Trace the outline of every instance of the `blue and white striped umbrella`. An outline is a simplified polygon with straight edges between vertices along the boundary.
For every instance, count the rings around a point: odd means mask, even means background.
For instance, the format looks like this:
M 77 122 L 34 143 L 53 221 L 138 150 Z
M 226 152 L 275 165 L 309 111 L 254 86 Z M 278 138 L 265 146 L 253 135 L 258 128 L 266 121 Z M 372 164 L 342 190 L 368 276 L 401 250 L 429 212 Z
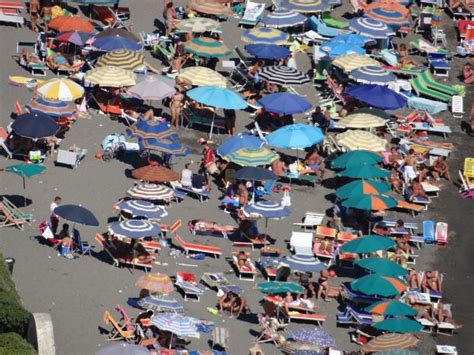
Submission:
M 158 235 L 162 232 L 159 226 L 150 222 L 146 220 L 139 220 L 131 219 L 123 221 L 110 223 L 108 228 L 108 232 L 119 238 L 128 238 L 137 239 L 145 237 L 153 237 Z
M 271 201 L 259 201 L 259 202 L 245 206 L 244 209 L 245 213 L 259 216 L 265 219 L 272 218 L 276 219 L 285 217 L 290 215 L 290 210 L 288 207 L 284 206 L 277 202 Z
M 126 201 L 123 201 L 116 206 L 121 210 L 133 216 L 131 217 L 143 217 L 151 219 L 159 219 L 164 217 L 168 215 L 166 209 L 162 206 L 156 205 L 151 202 L 143 200 L 130 200 Z
M 331 6 L 328 0 L 284 0 L 280 2 L 280 7 L 292 10 L 297 12 L 304 13 L 315 13 L 324 11 L 328 10 Z
M 268 14 L 262 18 L 261 22 L 265 24 L 268 27 L 282 28 L 296 26 L 301 25 L 305 22 L 307 18 L 303 15 L 296 12 L 284 9 L 278 9 L 273 12 Z
M 151 310 L 157 312 L 167 312 L 184 313 L 185 311 L 184 307 L 182 306 L 180 302 L 173 297 L 169 295 L 159 294 L 154 294 L 143 298 L 138 301 L 138 305 L 143 308 L 147 310 Z
M 281 262 L 282 265 L 289 267 L 292 271 L 309 272 L 318 272 L 326 269 L 327 266 L 314 257 L 310 255 L 292 255 L 284 258 Z
M 358 82 L 366 84 L 386 85 L 389 83 L 397 80 L 397 78 L 394 74 L 383 68 L 378 66 L 365 66 L 357 69 L 352 70 L 349 75 L 350 78 Z
M 386 39 L 387 37 L 395 35 L 395 31 L 390 27 L 386 24 L 380 21 L 371 18 L 365 17 L 361 17 L 357 18 L 354 18 L 349 21 L 349 29 L 359 34 L 370 38 L 379 39 Z
M 154 201 L 163 200 L 165 201 L 173 199 L 175 195 L 173 190 L 166 186 L 148 183 L 139 184 L 134 186 L 127 191 L 127 195 L 132 198 L 136 199 L 140 199 Z
M 154 315 L 151 319 L 152 324 L 164 331 L 169 331 L 181 338 L 191 337 L 192 338 L 201 338 L 197 330 L 197 325 L 200 321 L 195 318 L 190 317 L 182 315 L 175 313 L 161 313 L 163 314 Z

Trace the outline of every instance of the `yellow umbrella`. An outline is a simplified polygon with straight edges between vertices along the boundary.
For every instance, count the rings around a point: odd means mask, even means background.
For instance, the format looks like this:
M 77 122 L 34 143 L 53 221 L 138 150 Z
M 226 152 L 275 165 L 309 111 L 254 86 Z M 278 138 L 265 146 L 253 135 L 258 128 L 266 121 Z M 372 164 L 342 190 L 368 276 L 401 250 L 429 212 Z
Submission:
M 51 79 L 39 85 L 37 91 L 39 95 L 46 99 L 64 101 L 73 101 L 83 96 L 84 94 L 84 88 L 80 85 L 68 79 L 60 78 L 54 78 L 56 79 Z
M 194 86 L 214 86 L 221 87 L 225 88 L 227 85 L 227 81 L 225 77 L 219 73 L 211 69 L 204 67 L 189 67 L 184 69 L 179 73 L 178 78 L 185 81 Z
M 100 86 L 101 87 L 114 87 L 116 88 L 121 87 L 132 86 L 136 84 L 136 76 L 132 71 L 113 66 L 105 66 L 89 70 L 86 74 L 85 79 L 92 83 Z
M 361 129 L 370 128 L 381 127 L 385 126 L 386 122 L 385 120 L 377 116 L 371 114 L 365 113 L 355 113 L 357 114 L 352 114 L 345 117 L 338 122 L 341 125 L 347 128 L 354 128 Z
M 386 150 L 387 141 L 378 137 L 370 132 L 358 130 L 349 130 L 336 136 L 336 142 L 343 147 L 350 151 L 357 150 L 366 150 L 376 152 L 381 152 Z
M 119 49 L 108 52 L 103 55 L 97 60 L 96 67 L 110 66 L 114 66 L 119 67 L 123 69 L 129 70 L 133 70 L 144 66 L 145 60 L 143 53 L 133 51 L 125 49 Z
M 367 66 L 380 66 L 380 63 L 373 59 L 368 56 L 366 56 L 355 54 L 350 54 L 338 57 L 332 62 L 333 65 L 338 67 L 344 70 L 344 72 L 348 73 L 355 69 Z

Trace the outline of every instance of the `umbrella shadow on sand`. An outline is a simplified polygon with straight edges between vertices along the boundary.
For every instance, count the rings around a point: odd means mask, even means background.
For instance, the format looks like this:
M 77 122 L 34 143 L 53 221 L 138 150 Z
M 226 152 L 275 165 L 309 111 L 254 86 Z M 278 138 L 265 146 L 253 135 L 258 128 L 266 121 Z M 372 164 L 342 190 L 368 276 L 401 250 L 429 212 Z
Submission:
M 14 205 L 19 208 L 23 208 L 32 204 L 32 200 L 23 196 L 17 195 L 3 195 L 1 196 L 7 199 Z

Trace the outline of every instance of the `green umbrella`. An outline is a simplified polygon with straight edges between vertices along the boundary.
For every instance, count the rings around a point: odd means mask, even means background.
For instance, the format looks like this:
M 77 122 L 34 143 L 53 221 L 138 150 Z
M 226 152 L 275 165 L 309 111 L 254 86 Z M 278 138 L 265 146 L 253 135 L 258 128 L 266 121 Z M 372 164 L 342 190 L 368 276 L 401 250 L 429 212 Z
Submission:
M 382 157 L 370 151 L 364 150 L 355 150 L 353 151 L 347 152 L 343 154 L 337 158 L 332 162 L 332 167 L 336 169 L 342 169 L 350 167 L 356 167 L 365 164 L 369 165 L 379 163 L 382 159 Z
M 399 204 L 394 198 L 383 195 L 356 195 L 341 202 L 342 206 L 350 208 L 354 208 L 362 210 L 371 211 L 380 211 L 390 209 L 395 207 Z
M 298 284 L 290 282 L 279 282 L 274 281 L 270 282 L 263 282 L 258 284 L 259 291 L 266 294 L 276 294 L 289 292 L 294 293 L 301 293 L 304 291 L 303 287 Z
M 390 191 L 390 187 L 387 183 L 379 181 L 367 180 L 356 180 L 345 185 L 339 188 L 335 191 L 337 198 L 345 199 L 359 195 L 366 194 L 382 194 L 386 192 Z
M 351 286 L 352 290 L 371 296 L 389 297 L 393 297 L 401 293 L 406 290 L 406 285 L 397 279 L 385 276 L 375 274 L 371 274 L 362 277 L 351 282 Z
M 407 275 L 407 270 L 398 264 L 388 259 L 377 257 L 371 257 L 355 261 L 355 264 L 374 273 L 382 275 L 387 276 L 395 277 L 402 276 L 402 277 Z
M 33 176 L 42 173 L 45 169 L 46 171 L 46 167 L 42 165 L 30 164 L 16 164 L 18 165 L 13 165 L 7 166 L 4 170 L 4 171 L 13 173 L 21 177 L 22 177 L 23 183 L 23 189 L 25 192 L 26 186 L 26 178 L 29 178 Z M 24 204 L 26 207 L 26 197 L 24 193 Z
M 359 254 L 370 253 L 375 252 L 381 250 L 387 250 L 395 246 L 395 242 L 388 237 L 384 237 L 373 235 L 369 235 L 360 237 L 350 241 L 342 246 L 341 245 L 340 252 L 347 253 L 355 253 Z
M 405 303 L 398 301 L 382 301 L 371 305 L 365 308 L 365 311 L 376 314 L 388 316 L 415 316 L 417 313 L 417 311 Z
M 363 165 L 350 166 L 345 169 L 338 174 L 340 176 L 350 177 L 353 178 L 368 179 L 388 177 L 390 174 L 389 170 L 379 168 L 371 165 L 365 164 L 361 164 Z
M 372 324 L 373 328 L 384 331 L 400 333 L 407 333 L 420 332 L 422 328 L 421 324 L 415 320 L 408 318 L 402 317 L 400 318 L 389 318 L 379 322 Z

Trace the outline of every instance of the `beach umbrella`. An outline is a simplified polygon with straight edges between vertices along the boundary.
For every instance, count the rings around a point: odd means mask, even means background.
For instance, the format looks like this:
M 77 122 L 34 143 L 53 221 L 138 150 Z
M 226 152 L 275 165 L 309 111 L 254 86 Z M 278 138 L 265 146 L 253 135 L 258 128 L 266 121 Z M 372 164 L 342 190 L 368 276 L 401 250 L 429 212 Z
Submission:
M 270 281 L 268 282 L 262 282 L 257 284 L 259 291 L 266 294 L 277 294 L 289 292 L 292 293 L 302 293 L 305 289 L 297 283 L 290 282 L 286 282 Z
M 354 208 L 367 211 L 381 211 L 397 207 L 398 203 L 394 198 L 382 195 L 358 195 L 347 199 L 342 202 L 342 206 L 347 207 Z
M 355 291 L 360 292 L 366 295 L 374 296 L 389 297 L 393 297 L 401 293 L 406 290 L 406 285 L 397 279 L 386 276 L 382 276 L 377 274 L 369 274 L 351 282 L 351 289 Z
M 366 17 L 357 17 L 349 20 L 349 27 L 352 31 L 370 38 L 379 39 L 384 39 L 391 36 L 395 35 L 395 31 L 385 23 L 379 21 L 375 19 Z
M 365 311 L 370 313 L 387 316 L 415 316 L 417 313 L 417 311 L 405 303 L 398 301 L 382 301 L 371 305 L 365 308 Z
M 97 50 L 107 52 L 115 50 L 128 50 L 136 52 L 142 50 L 143 48 L 140 44 L 126 37 L 122 37 L 119 35 L 115 35 L 111 36 L 106 36 L 98 38 L 92 42 L 91 46 Z
M 384 23 L 393 28 L 397 28 L 406 26 L 410 26 L 410 22 L 408 18 L 409 10 L 400 4 L 394 3 L 372 2 L 374 3 L 369 4 L 367 8 L 364 11 L 365 16 L 379 21 Z
M 406 105 L 406 100 L 403 96 L 392 90 L 384 86 L 379 85 L 367 84 L 361 85 L 348 87 L 345 91 L 347 94 L 353 97 L 362 102 L 374 107 L 379 108 L 386 110 L 393 110 L 398 109 Z
M 80 16 L 57 16 L 48 23 L 48 28 L 61 32 L 72 31 L 77 31 L 87 33 L 94 33 L 95 29 L 94 25 L 86 19 Z
M 343 43 L 333 42 L 327 42 L 320 48 L 325 52 L 329 54 L 330 58 L 334 58 L 347 55 L 352 54 L 364 55 L 366 52 L 364 48 L 359 47 L 355 45 Z
M 225 88 L 227 87 L 227 79 L 221 74 L 216 71 L 206 67 L 196 66 L 182 69 L 178 74 L 177 78 L 185 81 L 190 84 L 194 86 L 213 86 Z
M 144 79 L 140 81 L 136 84 L 128 89 L 129 93 L 143 100 L 161 100 L 165 98 L 169 97 L 176 92 L 175 87 L 175 81 L 172 79 L 164 76 L 158 75 L 147 75 Z
M 264 107 L 265 111 L 279 114 L 284 115 L 291 114 L 302 113 L 306 112 L 310 110 L 312 106 L 310 102 L 302 96 L 300 95 L 282 92 L 277 93 L 273 93 L 265 96 L 257 102 Z
M 26 206 L 26 197 L 25 193 L 26 187 L 26 179 L 39 174 L 46 170 L 45 166 L 37 164 L 17 164 L 8 166 L 1 170 L 12 173 L 21 177 L 23 182 L 24 200 L 24 206 Z
M 145 139 L 155 139 L 160 140 L 164 139 L 171 140 L 176 140 L 178 136 L 176 131 L 173 130 L 169 124 L 161 122 L 158 120 L 143 120 L 139 119 L 133 126 L 126 130 L 127 134 L 132 138 Z
M 344 176 L 353 178 L 366 179 L 370 179 L 381 178 L 389 176 L 391 173 L 387 170 L 376 167 L 371 165 L 364 164 L 359 166 L 352 166 L 348 167 L 339 173 L 339 176 Z
M 127 220 L 110 223 L 108 227 L 108 232 L 118 238 L 125 238 L 138 239 L 146 237 L 154 237 L 158 236 L 162 232 L 159 226 L 146 220 L 129 219 Z
M 395 277 L 403 277 L 407 275 L 408 271 L 397 263 L 385 258 L 375 257 L 365 258 L 360 260 L 356 260 L 354 263 L 359 266 L 374 273 L 386 276 Z
M 19 136 L 28 138 L 33 139 L 39 139 L 54 136 L 60 129 L 60 127 L 52 118 L 45 114 L 40 112 L 23 113 L 17 117 L 11 126 L 11 129 Z
M 221 32 L 221 27 L 218 21 L 214 20 L 210 18 L 198 17 L 190 18 L 179 21 L 176 25 L 176 29 L 182 32 L 192 33 L 215 32 Z
M 418 321 L 409 318 L 403 317 L 395 317 L 393 318 L 388 318 L 382 321 L 372 324 L 373 328 L 383 331 L 399 333 L 409 333 L 420 332 L 423 327 Z
M 386 121 L 377 116 L 369 114 L 362 113 L 351 114 L 345 117 L 338 122 L 339 123 L 346 128 L 363 129 L 382 127 L 386 126 Z
M 277 153 L 264 147 L 259 148 L 242 148 L 224 156 L 223 158 L 228 161 L 243 166 L 253 166 L 268 165 L 279 158 Z
M 347 167 L 351 167 L 358 166 L 365 164 L 369 165 L 378 163 L 383 160 L 381 156 L 370 151 L 364 150 L 354 150 L 352 151 L 346 152 L 341 155 L 332 161 L 331 167 L 338 169 L 342 169 Z
M 196 12 L 211 15 L 222 16 L 224 15 L 229 16 L 233 15 L 232 8 L 220 3 L 206 0 L 190 0 L 188 3 L 189 7 Z
M 385 110 L 378 109 L 371 107 L 363 107 L 352 112 L 351 114 L 355 114 L 364 113 L 373 115 L 381 118 L 385 120 L 389 120 L 391 119 L 391 115 L 384 111 Z
M 265 143 L 265 141 L 258 137 L 251 134 L 245 132 L 241 132 L 234 136 L 225 139 L 222 143 L 217 150 L 217 154 L 223 157 L 238 150 L 242 148 L 261 148 Z
M 272 180 L 276 180 L 277 176 L 271 171 L 267 169 L 259 167 L 247 166 L 240 169 L 234 173 L 234 177 L 239 180 L 261 181 Z
M 393 349 L 391 350 L 383 351 L 379 352 L 375 352 L 374 355 L 422 355 L 417 351 L 405 349 Z
M 100 32 L 94 37 L 99 38 L 114 36 L 118 35 L 118 36 L 127 38 L 135 42 L 140 42 L 140 39 L 133 33 L 124 28 L 108 28 Z
M 361 67 L 368 66 L 380 66 L 381 64 L 367 55 L 352 54 L 348 54 L 343 56 L 338 57 L 332 61 L 332 65 L 342 69 L 345 73 L 349 73 L 353 70 Z
M 328 41 L 325 42 L 321 45 L 324 46 L 329 43 L 343 43 L 353 45 L 358 47 L 362 47 L 369 43 L 375 42 L 374 40 L 362 35 L 351 33 L 347 33 L 345 34 L 340 34 L 335 36 Z
M 117 206 L 118 209 L 129 214 L 134 218 L 138 217 L 142 217 L 150 219 L 160 219 L 168 215 L 166 209 L 162 206 L 156 205 L 151 202 L 143 200 L 127 200 L 119 203 Z
M 396 245 L 394 241 L 387 237 L 383 237 L 374 235 L 366 235 L 368 236 L 359 237 L 348 242 L 340 247 L 340 252 L 346 253 L 350 253 L 361 254 L 371 253 L 382 250 L 387 250 L 392 248 Z
M 319 128 L 305 124 L 294 124 L 290 125 L 287 125 L 280 128 L 266 136 L 267 142 L 274 147 L 284 149 L 303 149 L 320 143 L 324 140 L 324 136 L 322 132 Z
M 174 139 L 156 139 L 152 138 L 148 139 L 139 140 L 138 143 L 140 150 L 144 150 L 155 151 L 168 154 L 173 155 L 180 157 L 183 157 L 187 155 L 192 151 L 186 146 L 181 144 L 178 140 Z
M 255 27 L 251 29 L 244 30 L 242 35 L 242 39 L 245 43 L 264 44 L 268 44 L 283 45 L 287 44 L 289 36 L 288 34 L 277 29 L 266 27 Z
M 387 333 L 389 334 L 384 334 L 372 339 L 367 343 L 362 346 L 361 350 L 368 353 L 371 352 L 392 350 L 393 349 L 405 349 L 415 347 L 419 343 L 420 339 L 412 334 L 405 334 Z
M 290 215 L 290 209 L 286 206 L 284 206 L 277 202 L 271 201 L 267 201 L 263 200 L 252 204 L 246 205 L 243 210 L 246 214 L 251 215 L 255 215 L 267 219 L 271 218 L 274 219 L 278 219 L 286 217 Z
M 106 346 L 96 351 L 94 355 L 149 355 L 150 353 L 146 347 L 128 343 L 124 342 L 117 342 Z M 74 0 L 77 1 L 86 1 L 84 0 Z
M 313 256 L 311 255 L 300 255 L 296 254 L 296 255 L 287 256 L 281 260 L 280 264 L 287 267 L 293 271 L 304 272 L 319 272 L 323 270 L 327 269 L 327 265 L 323 263 Z
M 114 4 L 118 4 L 120 0 L 72 0 L 72 2 L 82 4 L 95 4 L 93 5 L 102 4 L 109 4 L 107 5 Z
M 197 319 L 175 313 L 161 313 L 151 317 L 151 323 L 163 331 L 168 331 L 172 333 L 181 338 L 200 338 L 196 325 L 200 322 Z
M 270 59 L 268 60 L 280 59 L 289 57 L 290 53 L 288 48 L 273 44 L 249 44 L 244 47 L 247 52 L 255 58 L 260 59 Z
M 40 97 L 36 98 L 37 99 L 32 99 L 25 107 L 34 113 L 38 112 L 42 113 L 54 118 L 68 117 L 73 115 L 77 109 L 74 104 L 56 100 L 51 100 Z
M 96 67 L 111 66 L 119 67 L 123 69 L 129 70 L 133 70 L 144 67 L 145 63 L 145 59 L 143 53 L 136 52 L 126 49 L 117 49 L 106 53 L 99 57 L 96 63 Z
M 349 75 L 350 78 L 360 83 L 369 84 L 382 85 L 386 85 L 392 82 L 397 80 L 397 78 L 394 74 L 383 68 L 379 66 L 375 66 L 369 65 L 370 66 L 365 66 L 352 70 Z
M 86 80 L 93 84 L 98 85 L 101 87 L 108 87 L 119 88 L 128 86 L 132 86 L 136 84 L 136 75 L 132 71 L 123 69 L 119 67 L 113 66 L 105 66 L 101 67 L 95 68 L 86 72 L 85 79 Z
M 132 170 L 131 174 L 133 178 L 149 182 L 156 183 L 161 183 L 166 182 L 175 181 L 179 180 L 179 174 L 173 170 L 162 166 L 153 165 L 150 165 Z
M 211 58 L 222 58 L 229 55 L 233 52 L 221 41 L 206 37 L 196 37 L 192 39 L 183 43 L 184 50 L 189 53 L 202 57 Z
M 155 294 L 142 298 L 138 300 L 138 304 L 141 308 L 155 312 L 163 312 L 186 313 L 184 308 L 179 301 L 175 298 L 169 295 L 163 294 Z
M 142 276 L 136 281 L 135 286 L 140 289 L 144 289 L 156 293 L 165 294 L 169 294 L 174 292 L 174 287 L 172 282 L 169 276 L 165 274 L 161 273 L 150 273 Z
M 99 226 L 99 222 L 91 211 L 81 206 L 77 205 L 67 204 L 69 205 L 61 205 L 57 207 L 53 210 L 53 213 L 63 219 L 79 224 L 89 226 Z
M 146 183 L 138 184 L 134 186 L 127 191 L 127 195 L 132 198 L 137 199 L 152 200 L 150 201 L 157 200 L 169 200 L 174 198 L 174 194 L 173 190 L 165 186 L 161 185 Z
M 336 142 L 343 147 L 350 151 L 357 150 L 368 150 L 374 152 L 382 152 L 386 150 L 387 141 L 384 139 L 378 137 L 370 132 L 358 130 L 350 130 L 336 135 Z
M 335 192 L 336 196 L 342 199 L 345 199 L 365 194 L 370 194 L 375 195 L 384 193 L 390 191 L 390 187 L 387 183 L 382 181 L 364 180 L 356 180 L 338 188 Z
M 66 42 L 71 43 L 78 46 L 84 46 L 86 43 L 92 36 L 90 33 L 75 31 L 64 31 L 66 32 L 61 32 L 56 35 L 55 39 L 60 42 Z
M 287 9 L 280 8 L 264 16 L 260 21 L 265 24 L 265 26 L 269 27 L 280 28 L 291 27 L 301 25 L 305 23 L 307 19 L 304 15 Z
M 80 98 L 84 95 L 84 88 L 80 85 L 69 79 L 61 78 L 53 78 L 43 83 L 38 85 L 37 91 L 40 96 L 46 99 L 52 100 L 67 101 L 73 101 Z
M 296 69 L 285 66 L 269 66 L 259 69 L 258 74 L 261 79 L 278 85 L 299 85 L 304 84 L 310 82 L 309 77 L 304 73 Z
M 336 342 L 334 338 L 330 335 L 324 331 L 317 327 L 301 327 L 288 331 L 286 339 L 288 338 L 298 342 L 317 345 L 324 349 L 329 348 L 337 348 Z
M 280 2 L 280 7 L 302 13 L 315 13 L 325 11 L 330 8 L 330 4 L 328 0 L 284 0 Z

